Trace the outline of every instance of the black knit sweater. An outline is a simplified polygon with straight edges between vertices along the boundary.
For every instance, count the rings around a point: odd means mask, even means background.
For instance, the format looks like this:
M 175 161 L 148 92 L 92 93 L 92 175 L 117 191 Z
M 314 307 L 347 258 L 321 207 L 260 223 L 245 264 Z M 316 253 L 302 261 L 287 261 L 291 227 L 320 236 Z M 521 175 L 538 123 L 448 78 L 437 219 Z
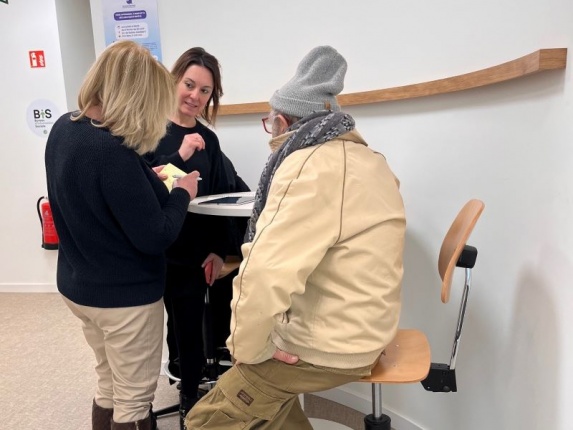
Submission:
M 143 159 L 134 151 L 122 145 L 122 139 L 114 136 L 107 129 L 95 127 L 88 118 L 73 122 L 67 112 L 54 124 L 46 144 L 45 158 L 48 192 L 56 229 L 60 239 L 57 270 L 57 283 L 59 291 L 70 300 L 81 305 L 106 308 L 136 306 L 152 303 L 162 298 L 165 282 L 165 249 L 177 238 L 186 215 L 190 197 L 184 189 L 176 188 L 170 193 Z

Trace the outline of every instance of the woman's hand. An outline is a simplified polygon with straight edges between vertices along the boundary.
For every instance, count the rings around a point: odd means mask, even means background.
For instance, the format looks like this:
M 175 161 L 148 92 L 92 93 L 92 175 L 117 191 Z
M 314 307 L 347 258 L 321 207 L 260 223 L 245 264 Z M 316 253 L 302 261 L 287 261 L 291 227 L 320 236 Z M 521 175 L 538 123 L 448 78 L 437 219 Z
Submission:
M 166 165 L 159 165 L 161 166 L 153 167 L 152 168 L 152 169 L 157 175 L 160 180 L 165 181 L 168 177 L 168 175 L 166 174 L 161 173 L 161 172 L 165 166 Z
M 205 143 L 201 135 L 197 133 L 193 133 L 191 134 L 187 134 L 184 138 L 178 152 L 183 161 L 187 161 L 194 153 L 197 150 L 201 150 L 205 149 Z
M 211 252 L 204 261 L 201 266 L 201 267 L 205 269 L 205 278 L 208 285 L 212 286 L 214 282 L 218 277 L 220 273 L 224 263 L 222 259 L 217 255 Z
M 195 198 L 197 194 L 198 190 L 198 185 L 199 171 L 194 171 L 180 178 L 175 179 L 173 183 L 173 189 L 179 187 L 185 189 L 189 193 L 191 200 Z

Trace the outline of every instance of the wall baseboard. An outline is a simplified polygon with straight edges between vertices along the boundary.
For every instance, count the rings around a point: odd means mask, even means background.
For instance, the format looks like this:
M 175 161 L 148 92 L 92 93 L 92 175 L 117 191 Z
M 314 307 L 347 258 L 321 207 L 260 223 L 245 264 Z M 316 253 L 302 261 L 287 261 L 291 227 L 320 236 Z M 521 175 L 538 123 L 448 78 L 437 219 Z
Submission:
M 346 386 L 340 387 L 325 391 L 313 393 L 313 394 L 349 407 L 365 414 L 369 414 L 372 413 L 372 401 L 370 397 L 351 389 Z M 389 416 L 392 422 L 392 428 L 396 430 L 422 430 L 424 429 L 406 418 L 385 407 L 383 412 Z
M 58 292 L 57 288 L 55 284 L 4 284 L 0 283 L 0 293 L 56 293 Z

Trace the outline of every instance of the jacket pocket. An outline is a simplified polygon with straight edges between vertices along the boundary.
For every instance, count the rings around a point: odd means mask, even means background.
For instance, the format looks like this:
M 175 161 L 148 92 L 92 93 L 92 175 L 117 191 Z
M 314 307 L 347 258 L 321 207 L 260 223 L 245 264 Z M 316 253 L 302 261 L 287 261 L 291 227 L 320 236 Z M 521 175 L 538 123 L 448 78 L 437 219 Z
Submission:
M 204 428 L 216 429 L 235 430 L 242 430 L 246 428 L 249 422 L 243 422 L 232 418 L 225 413 L 221 410 L 217 410 L 205 424 L 204 426 L 199 427 L 199 429 Z M 187 427 L 190 429 L 193 427 Z

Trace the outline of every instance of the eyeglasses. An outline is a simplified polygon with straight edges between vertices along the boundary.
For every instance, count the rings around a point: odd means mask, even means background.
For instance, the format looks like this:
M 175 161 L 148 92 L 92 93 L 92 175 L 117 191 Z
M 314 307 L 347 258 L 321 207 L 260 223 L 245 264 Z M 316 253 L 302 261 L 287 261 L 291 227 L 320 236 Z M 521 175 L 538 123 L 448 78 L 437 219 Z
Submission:
M 270 116 L 262 118 L 263 127 L 266 133 L 272 134 L 272 120 L 275 119 Z

